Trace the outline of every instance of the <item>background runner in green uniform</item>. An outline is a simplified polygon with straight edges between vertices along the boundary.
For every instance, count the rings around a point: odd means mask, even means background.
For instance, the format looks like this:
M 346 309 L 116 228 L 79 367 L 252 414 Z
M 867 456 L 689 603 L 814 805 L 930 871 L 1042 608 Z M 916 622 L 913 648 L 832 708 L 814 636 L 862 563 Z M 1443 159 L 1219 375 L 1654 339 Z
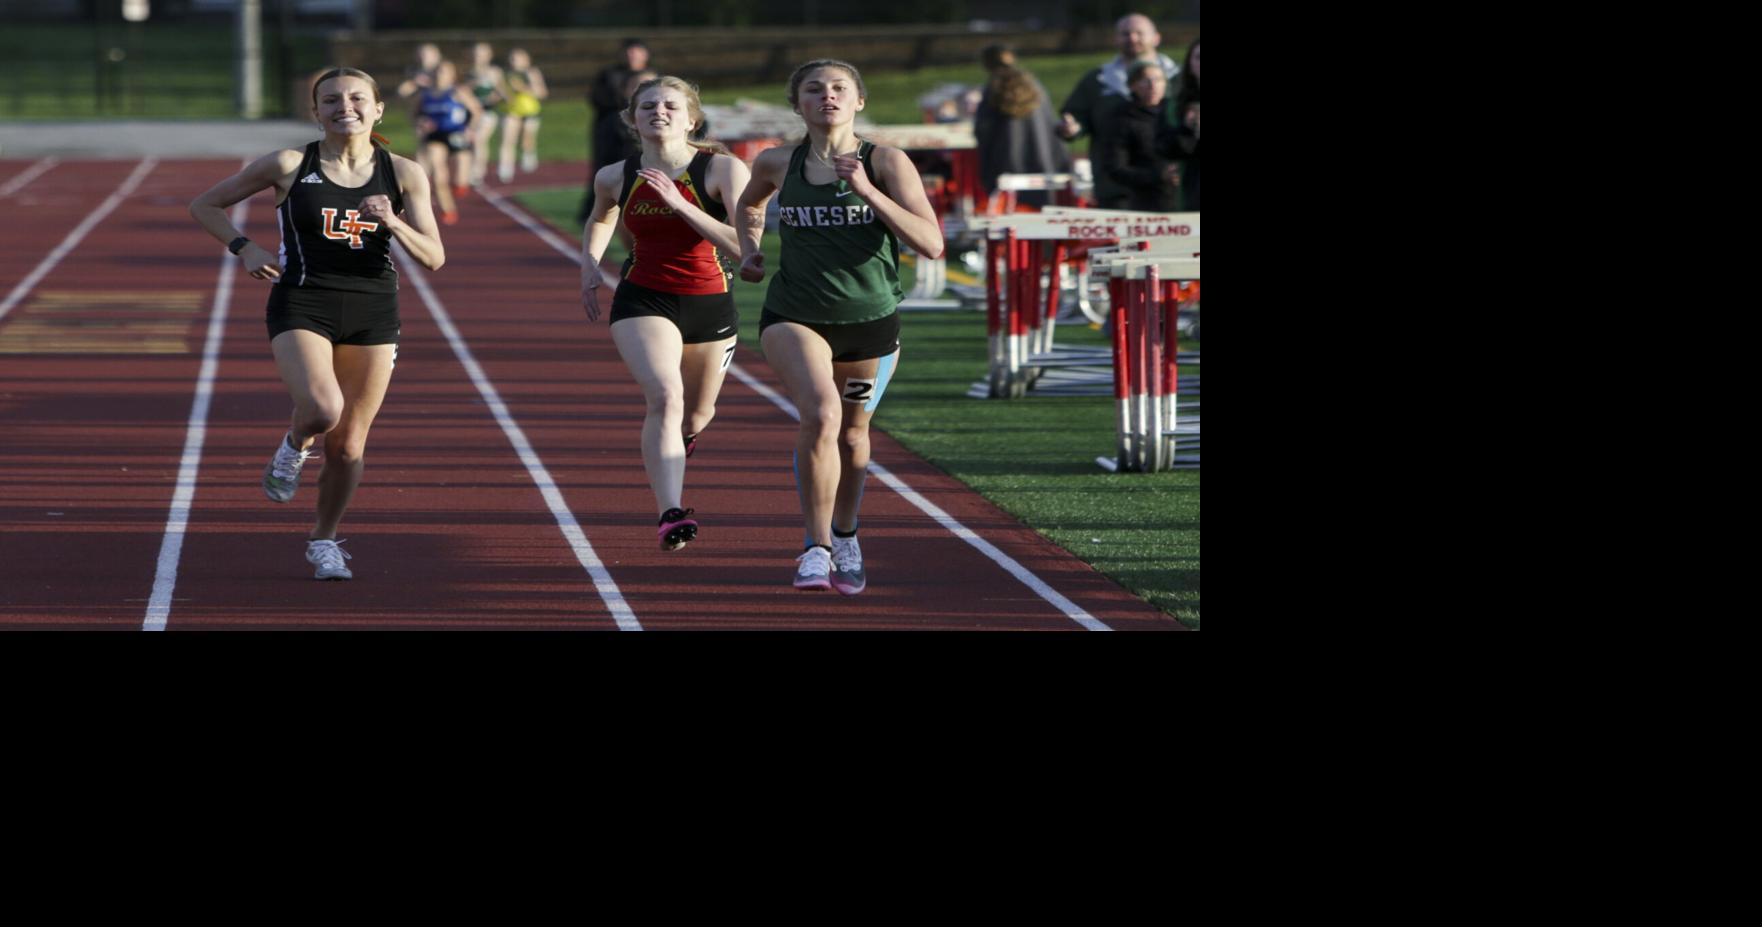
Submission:
M 491 138 L 496 128 L 500 115 L 497 110 L 512 95 L 505 83 L 502 69 L 493 63 L 493 49 L 488 43 L 478 42 L 472 46 L 473 64 L 467 76 L 470 89 L 478 101 L 482 111 L 474 120 L 473 155 L 469 182 L 472 187 L 482 187 L 489 164 Z
M 807 139 L 798 147 L 768 149 L 758 157 L 737 211 L 742 249 L 741 278 L 759 283 L 766 272 L 761 246 L 767 200 L 780 189 L 782 251 L 761 321 L 761 343 L 768 361 L 789 390 L 802 419 L 794 452 L 808 547 L 798 560 L 796 589 L 836 589 L 847 596 L 864 590 L 866 577 L 856 531 L 870 451 L 867 428 L 899 355 L 897 304 L 901 298 L 897 270 L 899 241 L 929 259 L 942 255 L 944 239 L 915 167 L 902 151 L 861 141 L 854 133 L 854 118 L 866 104 L 860 73 L 849 63 L 822 58 L 800 66 L 790 80 L 788 100 L 807 125 Z

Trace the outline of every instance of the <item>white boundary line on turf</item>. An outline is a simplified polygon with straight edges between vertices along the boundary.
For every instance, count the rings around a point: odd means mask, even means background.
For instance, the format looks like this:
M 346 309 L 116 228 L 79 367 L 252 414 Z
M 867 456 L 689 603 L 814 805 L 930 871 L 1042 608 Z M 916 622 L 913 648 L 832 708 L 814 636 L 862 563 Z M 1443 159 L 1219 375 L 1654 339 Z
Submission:
M 54 157 L 46 157 L 41 159 L 0 187 L 0 198 L 11 196 L 46 172 L 60 163 L 59 159 Z
M 616 621 L 620 630 L 640 632 L 643 628 L 564 500 L 554 480 L 474 356 L 417 264 L 400 246 L 397 254 L 403 267 L 403 276 L 411 281 L 448 342 L 537 486 L 575 556 L 588 573 L 597 592 Z
M 918 493 L 880 464 L 871 461 L 870 470 L 898 494 L 958 538 L 965 541 L 1079 625 L 1091 631 L 1109 631 L 1113 629 L 1072 602 L 1026 568 Z M 503 197 L 485 192 L 485 199 L 578 265 L 581 261 L 580 254 L 558 236 L 506 202 Z M 729 369 L 742 383 L 770 401 L 793 419 L 799 422 L 799 413 L 790 401 L 745 371 L 738 364 L 731 364 Z
M 176 485 L 157 562 L 155 579 L 142 627 L 143 631 L 164 631 L 170 614 L 182 548 L 194 499 L 219 359 L 238 261 L 228 252 L 222 255 L 207 334 Z M 237 228 L 245 228 L 249 198 L 235 205 L 230 219 Z
M 126 197 L 130 195 L 145 177 L 158 163 L 158 159 L 148 158 L 141 162 L 117 190 L 72 231 L 30 274 L 15 287 L 0 305 L 0 320 L 4 318 L 30 291 L 45 276 L 98 224 L 104 220 Z

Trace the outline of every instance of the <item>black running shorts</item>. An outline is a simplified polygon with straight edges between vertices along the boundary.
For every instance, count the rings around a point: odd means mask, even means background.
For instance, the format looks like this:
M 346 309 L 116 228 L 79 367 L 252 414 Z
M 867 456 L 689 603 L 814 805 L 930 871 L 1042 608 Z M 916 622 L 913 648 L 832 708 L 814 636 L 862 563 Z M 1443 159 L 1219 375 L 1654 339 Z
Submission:
M 899 350 L 900 323 L 898 311 L 883 318 L 867 322 L 842 324 L 812 323 L 785 318 L 767 309 L 763 311 L 760 321 L 760 335 L 769 325 L 785 322 L 802 326 L 821 336 L 830 346 L 834 362 L 851 362 L 887 356 Z
M 645 316 L 656 316 L 668 319 L 680 330 L 683 344 L 718 342 L 737 336 L 738 312 L 731 292 L 701 295 L 683 295 L 647 288 L 625 280 L 618 284 L 613 299 L 610 321 L 613 325 L 624 319 Z
M 367 346 L 399 343 L 400 325 L 396 293 L 378 294 L 277 284 L 271 290 L 267 310 L 267 328 L 271 340 L 291 329 L 306 330 L 321 335 L 337 345 Z

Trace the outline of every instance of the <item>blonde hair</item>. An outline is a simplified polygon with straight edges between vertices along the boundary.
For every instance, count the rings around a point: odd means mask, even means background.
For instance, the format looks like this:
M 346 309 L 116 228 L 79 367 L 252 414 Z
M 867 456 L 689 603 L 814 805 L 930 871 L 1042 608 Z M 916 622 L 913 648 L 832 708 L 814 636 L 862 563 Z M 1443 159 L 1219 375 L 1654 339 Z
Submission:
M 628 130 L 634 133 L 639 101 L 646 92 L 659 87 L 678 91 L 686 98 L 688 114 L 695 131 L 704 125 L 704 117 L 697 85 L 678 77 L 664 75 L 640 84 L 630 98 L 629 104 L 621 116 Z M 688 144 L 697 149 L 725 155 L 731 153 L 725 146 L 715 141 L 693 141 L 688 139 Z

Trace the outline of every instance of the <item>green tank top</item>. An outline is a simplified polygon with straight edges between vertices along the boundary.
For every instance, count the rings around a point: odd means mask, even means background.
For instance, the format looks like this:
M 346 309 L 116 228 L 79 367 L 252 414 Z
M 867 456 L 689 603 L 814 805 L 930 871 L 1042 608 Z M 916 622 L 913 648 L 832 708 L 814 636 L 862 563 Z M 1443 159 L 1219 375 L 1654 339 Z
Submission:
M 822 185 L 810 184 L 804 176 L 809 147 L 805 142 L 794 151 L 779 194 L 781 252 L 778 271 L 767 292 L 765 310 L 795 321 L 822 324 L 846 324 L 872 321 L 893 314 L 902 298 L 898 272 L 899 242 L 865 200 L 842 181 Z M 880 185 L 870 162 L 875 145 L 863 141 L 858 153 L 871 180 Z

